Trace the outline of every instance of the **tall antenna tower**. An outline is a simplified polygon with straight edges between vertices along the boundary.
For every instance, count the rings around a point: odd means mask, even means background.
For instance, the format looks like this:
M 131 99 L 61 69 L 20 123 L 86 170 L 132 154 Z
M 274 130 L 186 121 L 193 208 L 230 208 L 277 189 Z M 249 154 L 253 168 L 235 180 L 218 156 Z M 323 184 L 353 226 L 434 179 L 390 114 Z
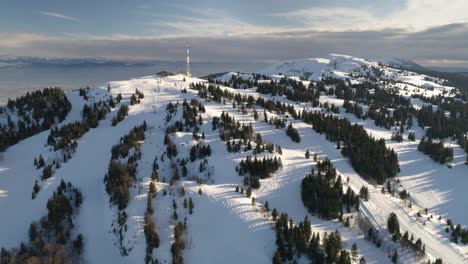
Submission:
M 190 60 L 189 45 L 188 40 L 186 44 L 187 46 L 187 51 L 186 64 L 187 62 L 186 69 L 186 75 L 189 79 L 191 77 L 190 66 Z

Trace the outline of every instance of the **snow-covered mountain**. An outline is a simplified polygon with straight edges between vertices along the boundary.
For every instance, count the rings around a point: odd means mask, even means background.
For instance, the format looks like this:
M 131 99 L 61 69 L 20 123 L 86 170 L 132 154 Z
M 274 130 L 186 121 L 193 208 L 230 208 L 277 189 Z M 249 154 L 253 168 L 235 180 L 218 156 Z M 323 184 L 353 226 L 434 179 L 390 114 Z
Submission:
M 445 263 L 467 263 L 468 248 L 465 244 L 468 221 L 465 205 L 468 168 L 464 137 L 433 137 L 435 148 L 447 151 L 436 155 L 419 146 L 425 136 L 441 134 L 452 125 L 447 108 L 452 104 L 466 104 L 463 92 L 445 85 L 445 80 L 383 65 L 379 62 L 351 56 L 333 54 L 326 58 L 305 59 L 272 65 L 254 74 L 232 72 L 210 75 L 209 80 L 175 74 L 148 76 L 106 83 L 95 88 L 64 92 L 52 90 L 13 101 L 0 110 L 0 229 L 1 264 L 5 260 L 23 262 L 44 260 L 48 257 L 87 263 L 182 263 L 234 263 L 309 262 L 312 256 L 330 257 L 336 245 L 327 239 L 339 233 L 341 241 L 335 257 L 343 256 L 345 263 L 358 263 L 362 258 L 368 263 L 392 263 L 389 255 L 398 259 L 398 263 L 426 263 L 440 258 Z M 305 197 L 313 192 L 326 192 L 320 188 L 302 189 L 306 177 L 327 177 L 321 188 L 330 191 L 316 208 Z M 398 217 L 399 234 L 388 227 L 388 219 L 393 212 Z M 312 240 L 303 238 L 305 233 L 321 236 L 315 252 Z M 289 220 L 294 224 L 282 232 L 276 231 Z M 373 160 L 398 166 L 384 167 Z M 324 210 L 332 203 L 338 211 Z M 464 131 L 465 127 L 460 124 L 454 132 Z M 365 149 L 363 156 L 351 152 Z
M 310 58 L 275 64 L 267 67 L 260 71 L 261 74 L 270 75 L 282 75 L 303 77 L 310 80 L 317 80 L 323 76 L 327 76 L 334 71 L 347 72 L 352 72 L 364 65 L 365 66 L 376 65 L 376 63 L 368 61 L 364 59 L 346 55 L 332 54 L 330 56 L 323 58 Z

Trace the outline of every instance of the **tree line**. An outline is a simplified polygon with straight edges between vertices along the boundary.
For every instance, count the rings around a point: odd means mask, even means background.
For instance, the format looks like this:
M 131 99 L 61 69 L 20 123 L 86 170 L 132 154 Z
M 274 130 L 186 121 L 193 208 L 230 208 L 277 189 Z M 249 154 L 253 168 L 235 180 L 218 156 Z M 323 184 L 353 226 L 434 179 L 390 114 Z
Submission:
M 249 185 L 253 188 L 256 189 L 260 187 L 259 179 L 264 179 L 269 177 L 278 170 L 282 167 L 281 158 L 273 157 L 275 158 L 267 157 L 263 157 L 263 159 L 257 159 L 257 157 L 252 158 L 251 156 L 247 156 L 247 158 L 242 160 L 236 168 L 237 171 L 240 176 L 244 176 L 244 184 Z
M 348 213 L 352 208 L 359 209 L 359 198 L 349 186 L 345 194 L 343 191 L 343 186 L 341 180 L 341 176 L 337 176 L 336 169 L 327 158 L 325 161 L 319 161 L 317 166 L 318 170 L 316 174 L 314 170 L 304 178 L 301 183 L 301 197 L 304 204 L 313 214 L 317 214 L 324 219 L 334 219 L 343 216 L 344 207 Z
M 197 84 L 191 84 L 191 88 L 199 91 L 200 96 L 209 97 L 220 101 L 224 98 L 244 102 L 248 104 L 260 106 L 271 112 L 276 112 L 279 114 L 289 113 L 295 119 L 300 119 L 304 122 L 313 126 L 314 130 L 319 133 L 325 133 L 329 141 L 336 142 L 340 149 L 343 155 L 349 157 L 353 168 L 365 178 L 376 180 L 380 185 L 388 178 L 393 177 L 399 172 L 398 157 L 394 150 L 387 148 L 383 139 L 378 140 L 370 136 L 362 126 L 355 124 L 354 125 L 347 119 L 325 114 L 317 111 L 308 112 L 304 111 L 297 113 L 292 105 L 287 104 L 265 99 L 261 97 L 255 98 L 248 96 L 232 93 L 212 84 L 208 86 L 199 83 Z
M 141 157 L 140 144 L 145 138 L 146 125 L 142 125 L 134 128 L 126 135 L 120 139 L 120 143 L 112 147 L 111 154 L 111 158 L 108 170 L 104 180 L 107 193 L 109 194 L 111 203 L 117 205 L 119 210 L 125 209 L 130 198 L 129 189 L 136 177 L 136 172 L 137 162 Z M 131 148 L 133 154 L 129 156 Z M 127 158 L 126 162 L 121 160 Z
M 17 248 L 8 250 L 2 247 L 0 251 L 0 264 L 21 263 L 44 263 L 52 259 L 58 263 L 63 263 L 70 262 L 77 263 L 81 261 L 84 245 L 84 240 L 82 234 L 78 234 L 73 238 L 74 219 L 83 200 L 80 190 L 72 186 L 71 182 L 65 183 L 62 179 L 59 185 L 47 202 L 47 215 L 43 217 L 38 221 L 34 221 L 29 225 L 28 235 L 29 239 L 27 243 L 23 243 Z
M 437 162 L 444 164 L 453 160 L 453 148 L 449 147 L 445 147 L 444 143 L 442 140 L 438 142 L 433 142 L 432 138 L 427 138 L 424 136 L 421 140 L 418 146 L 418 150 L 429 156 L 432 159 Z
M 365 178 L 376 180 L 380 185 L 387 179 L 395 176 L 399 171 L 398 157 L 394 150 L 387 148 L 383 139 L 376 139 L 370 136 L 361 125 L 353 124 L 347 119 L 325 114 L 318 112 L 310 112 L 302 111 L 301 118 L 305 123 L 313 125 L 313 129 L 320 134 L 324 133 L 329 141 L 340 143 L 341 152 L 344 156 L 349 157 L 353 168 Z
M 288 215 L 284 213 L 276 217 L 277 213 L 272 215 L 275 222 L 276 242 L 277 248 L 272 259 L 273 264 L 292 263 L 302 256 L 308 258 L 311 263 L 321 263 L 350 264 L 357 260 L 357 247 L 353 244 L 353 249 L 351 253 L 344 249 L 340 233 L 336 231 L 329 234 L 326 231 L 321 239 L 319 232 L 312 232 L 311 225 L 306 215 L 303 221 L 296 224 L 290 219 Z
M 29 93 L 14 100 L 9 99 L 6 107 L 0 107 L 0 115 L 5 115 L 7 120 L 6 124 L 0 124 L 0 151 L 4 151 L 8 147 L 15 144 L 21 140 L 51 128 L 55 124 L 64 120 L 72 107 L 64 92 L 61 88 L 55 87 L 53 88 L 47 88 Z M 16 114 L 18 120 L 14 123 L 11 114 Z

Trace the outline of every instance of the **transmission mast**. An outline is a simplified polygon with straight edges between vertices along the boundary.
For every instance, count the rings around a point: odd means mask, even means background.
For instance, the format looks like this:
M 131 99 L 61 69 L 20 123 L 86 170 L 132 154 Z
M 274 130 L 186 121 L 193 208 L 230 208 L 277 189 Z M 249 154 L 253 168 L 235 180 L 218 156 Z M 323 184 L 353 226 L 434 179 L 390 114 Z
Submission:
M 186 76 L 189 78 L 191 78 L 190 65 L 190 61 L 189 44 L 187 40 L 186 46 L 187 44 L 186 48 L 187 52 L 186 63 L 187 63 L 186 68 Z

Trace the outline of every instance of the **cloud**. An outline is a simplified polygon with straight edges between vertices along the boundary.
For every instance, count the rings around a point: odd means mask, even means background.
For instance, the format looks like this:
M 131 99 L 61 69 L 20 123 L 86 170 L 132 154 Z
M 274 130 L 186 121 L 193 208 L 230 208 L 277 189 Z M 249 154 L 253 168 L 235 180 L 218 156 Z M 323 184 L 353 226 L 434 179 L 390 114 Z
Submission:
M 352 30 L 356 31 L 363 30 L 367 30 L 376 25 L 372 23 L 376 21 L 376 17 L 368 10 L 352 8 L 334 7 L 329 8 L 317 7 L 312 8 L 300 9 L 287 12 L 272 14 L 272 17 L 276 17 L 283 18 L 289 21 L 298 23 L 302 27 L 313 29 L 317 31 L 335 31 Z
M 191 44 L 191 53 L 193 61 L 232 62 L 271 62 L 326 55 L 330 53 L 339 53 L 365 57 L 398 57 L 418 60 L 424 62 L 434 62 L 438 60 L 448 65 L 452 60 L 454 65 L 458 65 L 458 61 L 468 60 L 466 49 L 468 45 L 468 24 L 459 23 L 431 28 L 422 31 L 412 32 L 397 29 L 376 31 L 320 31 L 308 30 L 290 31 L 286 30 L 280 33 L 269 33 L 253 35 L 239 35 L 223 36 L 217 35 L 195 36 L 153 36 L 115 35 L 101 36 L 66 34 L 61 35 L 0 33 L 0 39 L 8 40 L 0 42 L 0 50 L 6 54 L 20 56 L 59 57 L 78 58 L 93 57 L 115 59 L 142 60 L 185 60 L 185 41 L 189 40 Z
M 458 61 L 468 60 L 466 49 L 468 45 L 468 23 L 464 22 L 468 8 L 468 2 L 456 0 L 448 4 L 441 0 L 407 0 L 405 4 L 379 15 L 372 9 L 364 7 L 324 7 L 305 8 L 281 12 L 273 14 L 259 12 L 257 19 L 251 20 L 241 18 L 224 9 L 194 7 L 183 5 L 175 6 L 180 12 L 155 13 L 146 5 L 136 9 L 136 17 L 141 18 L 141 27 L 149 30 L 143 35 L 119 34 L 98 36 L 94 35 L 70 34 L 0 33 L 0 49 L 4 54 L 16 56 L 65 57 L 96 57 L 114 59 L 145 60 L 184 60 L 185 40 L 191 41 L 193 61 L 234 62 L 271 62 L 338 53 L 367 57 L 401 57 L 429 63 L 460 64 Z M 45 15 L 76 21 L 78 19 L 60 14 L 47 12 L 40 12 Z M 259 20 L 268 18 L 281 23 L 279 27 Z
M 416 62 L 421 64 L 422 65 L 429 66 L 448 67 L 468 67 L 468 60 L 458 60 L 438 59 L 428 59 L 426 60 L 417 60 Z
M 80 20 L 74 17 L 68 16 L 63 14 L 52 12 L 50 12 L 40 11 L 40 14 L 46 16 L 57 18 L 65 20 L 73 21 L 77 22 Z
M 451 0 L 449 4 L 446 0 L 407 0 L 405 4 L 397 9 L 383 14 L 377 15 L 375 11 L 364 6 L 348 7 L 320 7 L 304 8 L 280 13 L 272 14 L 273 17 L 280 17 L 286 19 L 291 22 L 297 23 L 304 27 L 311 28 L 320 31 L 350 31 L 379 30 L 395 28 L 402 29 L 412 32 L 424 30 L 433 27 L 457 23 L 463 23 L 468 21 L 468 15 L 465 10 L 468 10 L 468 1 L 464 0 Z
M 263 34 L 271 34 L 283 30 L 287 30 L 287 27 L 282 27 L 262 26 L 246 22 L 231 15 L 227 12 L 221 9 L 209 8 L 198 8 L 183 6 L 176 6 L 191 15 L 174 15 L 168 16 L 162 15 L 150 15 L 148 20 L 145 25 L 148 28 L 153 29 L 151 33 L 166 37 L 185 37 L 189 36 L 193 37 L 206 36 L 214 37 L 229 36 L 243 36 Z M 142 14 L 148 15 L 145 9 Z

